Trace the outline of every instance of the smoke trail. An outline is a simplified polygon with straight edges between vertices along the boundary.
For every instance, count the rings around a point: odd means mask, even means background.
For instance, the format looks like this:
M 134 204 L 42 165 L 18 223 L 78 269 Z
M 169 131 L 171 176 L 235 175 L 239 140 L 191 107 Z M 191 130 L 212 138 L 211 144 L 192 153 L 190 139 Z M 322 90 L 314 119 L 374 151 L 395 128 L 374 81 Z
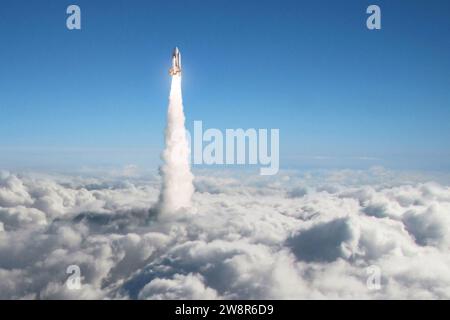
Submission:
M 159 208 L 162 213 L 172 213 L 182 208 L 189 208 L 191 203 L 191 198 L 194 192 L 193 181 L 193 176 L 190 169 L 189 158 L 190 151 L 186 137 L 185 120 L 183 109 L 181 83 L 181 75 L 172 75 L 172 81 L 169 102 L 167 124 L 165 132 L 165 149 L 162 155 L 164 163 L 160 170 L 163 181 L 159 202 Z

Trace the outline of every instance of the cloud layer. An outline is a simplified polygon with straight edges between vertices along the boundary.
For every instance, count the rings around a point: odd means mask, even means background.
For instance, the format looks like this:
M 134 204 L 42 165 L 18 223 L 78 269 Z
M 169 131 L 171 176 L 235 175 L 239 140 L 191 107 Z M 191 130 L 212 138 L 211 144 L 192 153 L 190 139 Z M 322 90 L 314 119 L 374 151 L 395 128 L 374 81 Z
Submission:
M 80 176 L 65 177 L 0 172 L 0 298 L 83 299 L 279 299 L 361 298 L 365 299 L 414 298 L 450 298 L 450 188 L 444 183 L 427 182 L 422 177 L 395 174 L 378 167 L 368 171 L 334 171 L 320 174 L 314 173 L 283 172 L 274 177 L 253 176 L 249 174 L 234 175 L 227 172 L 199 172 L 195 181 L 194 209 L 174 216 L 156 216 L 150 208 L 158 201 L 159 182 L 157 178 L 139 179 L 137 174 L 94 177 Z M 74 290 L 68 287 L 66 270 L 69 265 L 78 265 L 81 272 L 81 288 Z M 380 287 L 377 291 L 367 285 L 370 271 L 374 267 L 380 271 Z

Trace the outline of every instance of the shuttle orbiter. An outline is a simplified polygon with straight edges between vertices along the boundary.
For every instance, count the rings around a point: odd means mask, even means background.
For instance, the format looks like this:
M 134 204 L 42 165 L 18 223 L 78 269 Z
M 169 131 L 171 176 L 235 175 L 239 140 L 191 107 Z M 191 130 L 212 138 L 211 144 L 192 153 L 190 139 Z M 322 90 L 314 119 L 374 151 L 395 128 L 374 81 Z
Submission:
M 172 66 L 169 71 L 169 74 L 173 76 L 178 74 L 181 75 L 181 55 L 179 50 L 178 47 L 175 47 L 175 48 L 172 55 Z

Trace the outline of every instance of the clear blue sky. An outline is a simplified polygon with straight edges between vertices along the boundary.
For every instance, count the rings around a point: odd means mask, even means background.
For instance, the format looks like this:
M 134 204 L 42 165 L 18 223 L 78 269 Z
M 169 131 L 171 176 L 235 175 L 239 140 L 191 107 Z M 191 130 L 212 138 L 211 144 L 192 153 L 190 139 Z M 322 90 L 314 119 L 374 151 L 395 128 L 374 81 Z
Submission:
M 188 1 L 62 0 L 2 0 L 0 10 L 0 168 L 44 166 L 94 166 L 136 164 L 155 168 L 162 146 L 170 79 L 167 72 L 172 48 L 177 45 L 181 48 L 184 69 L 183 88 L 188 127 L 196 120 L 202 120 L 205 127 L 228 128 L 280 128 L 282 167 L 309 166 L 354 167 L 376 165 L 409 169 L 450 170 L 450 2 L 445 0 L 423 1 L 296 1 L 192 0 Z M 71 4 L 80 5 L 82 12 L 82 31 L 66 30 L 66 7 Z M 370 31 L 365 27 L 368 4 L 378 4 L 382 11 L 382 31 Z

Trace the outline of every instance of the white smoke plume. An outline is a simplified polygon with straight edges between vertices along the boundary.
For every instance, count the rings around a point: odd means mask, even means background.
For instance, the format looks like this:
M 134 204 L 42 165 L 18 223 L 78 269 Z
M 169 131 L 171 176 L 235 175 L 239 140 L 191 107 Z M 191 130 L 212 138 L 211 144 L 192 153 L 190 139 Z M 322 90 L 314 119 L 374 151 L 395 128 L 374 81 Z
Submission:
M 193 175 L 190 170 L 189 157 L 190 152 L 188 142 L 186 137 L 185 118 L 183 108 L 181 82 L 181 75 L 173 75 L 172 80 L 169 102 L 167 121 L 167 126 L 165 132 L 165 149 L 162 155 L 164 163 L 160 170 L 163 181 L 159 204 L 160 213 L 167 214 L 172 213 L 183 208 L 189 208 L 191 204 L 191 199 L 194 192 L 193 179 Z

